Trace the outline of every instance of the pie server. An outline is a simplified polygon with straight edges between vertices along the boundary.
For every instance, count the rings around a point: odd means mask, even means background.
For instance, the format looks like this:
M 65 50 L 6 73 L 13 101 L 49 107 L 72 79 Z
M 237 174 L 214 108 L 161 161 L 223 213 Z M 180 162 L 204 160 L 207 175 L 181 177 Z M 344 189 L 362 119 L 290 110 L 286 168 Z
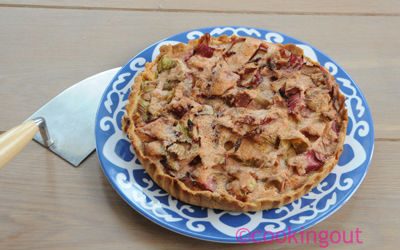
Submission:
M 95 148 L 94 125 L 95 127 L 95 115 L 102 95 L 105 89 L 119 70 L 121 68 L 115 68 L 95 75 L 83 80 L 67 89 L 55 97 L 33 114 L 23 123 L 0 135 L 0 168 L 13 158 L 16 155 L 33 139 L 74 166 L 77 167 Z

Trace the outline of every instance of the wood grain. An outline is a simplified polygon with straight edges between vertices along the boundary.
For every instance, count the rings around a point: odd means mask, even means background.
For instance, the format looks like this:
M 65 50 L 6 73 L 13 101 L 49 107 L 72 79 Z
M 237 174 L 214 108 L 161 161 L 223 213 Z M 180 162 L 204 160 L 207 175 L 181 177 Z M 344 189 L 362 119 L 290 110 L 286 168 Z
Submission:
M 5 130 L 19 123 L 64 89 L 90 75 L 124 64 L 139 51 L 156 41 L 178 32 L 203 26 L 236 24 L 266 28 L 279 31 L 309 42 L 329 55 L 342 65 L 358 84 L 366 96 L 372 110 L 377 138 L 400 138 L 400 116 L 395 115 L 399 101 L 400 91 L 397 72 L 400 65 L 400 53 L 395 48 L 400 48 L 400 33 L 396 32 L 400 21 L 400 17 L 377 17 L 339 16 L 334 19 L 327 16 L 277 16 L 273 15 L 251 16 L 236 14 L 222 15 L 215 13 L 178 13 L 162 12 L 153 13 L 145 12 L 99 11 L 44 9 L 0 8 L 0 40 L 2 45 L 0 49 L 0 78 L 1 84 L 0 107 L 8 107 L 0 112 L 0 130 Z M 11 21 L 13 32 L 9 32 Z
M 138 52 L 152 43 L 184 30 L 213 25 L 245 25 L 280 31 L 308 42 L 325 52 L 342 65 L 359 85 L 365 95 L 372 110 L 377 138 L 373 162 L 364 182 L 348 203 L 331 217 L 311 229 L 316 230 L 355 230 L 358 226 L 362 231 L 363 245 L 333 245 L 330 249 L 399 249 L 400 218 L 396 216 L 399 206 L 400 186 L 398 182 L 400 176 L 398 150 L 400 146 L 400 119 L 398 113 L 400 90 L 398 86 L 398 69 L 400 65 L 400 35 L 397 31 L 400 23 L 400 1 L 365 1 L 359 0 L 317 1 L 259 0 L 251 1 L 196 1 L 160 0 L 138 1 L 119 0 L 21 1 L 0 0 L 0 132 L 18 124 L 54 96 L 66 88 L 88 76 L 123 64 Z M 78 168 L 73 168 L 64 161 L 37 144 L 32 142 L 18 157 L 0 171 L 0 249 L 64 249 L 68 250 L 83 249 L 212 249 L 216 248 L 231 249 L 320 249 L 318 245 L 302 246 L 298 245 L 262 244 L 243 247 L 238 245 L 223 245 L 191 239 L 174 233 L 152 223 L 129 207 L 113 190 L 102 173 L 95 153 Z
M 52 8 L 94 9 L 105 10 L 103 9 L 133 11 L 131 10 L 164 11 L 205 12 L 234 13 L 261 14 L 288 14 L 307 15 L 311 14 L 348 15 L 400 15 L 400 2 L 396 0 L 373 1 L 357 0 L 340 0 L 334 1 L 322 0 L 302 0 L 298 1 L 284 0 L 253 0 L 245 3 L 240 0 L 221 0 L 217 1 L 205 0 L 207 1 L 189 0 L 184 1 L 178 0 L 149 0 L 145 1 L 115 0 L 88 0 L 84 1 L 78 0 L 60 0 L 56 1 L 50 0 L 1 0 L 0 4 L 11 6 Z

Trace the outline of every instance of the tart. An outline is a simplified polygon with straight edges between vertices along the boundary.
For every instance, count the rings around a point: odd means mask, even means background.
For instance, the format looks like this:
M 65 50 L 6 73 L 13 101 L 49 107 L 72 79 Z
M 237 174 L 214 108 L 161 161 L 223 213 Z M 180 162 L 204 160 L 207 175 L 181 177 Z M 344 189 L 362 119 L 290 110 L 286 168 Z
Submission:
M 160 48 L 160 53 L 154 61 L 146 64 L 144 71 L 136 76 L 122 122 L 124 130 L 131 141 L 137 156 L 147 172 L 156 183 L 174 197 L 186 203 L 211 208 L 235 211 L 255 211 L 283 206 L 307 193 L 329 174 L 338 161 L 343 148 L 348 118 L 344 99 L 333 76 L 323 67 L 303 55 L 303 50 L 292 44 L 274 44 L 250 37 L 226 36 L 214 37 L 207 34 L 186 44 L 165 45 Z

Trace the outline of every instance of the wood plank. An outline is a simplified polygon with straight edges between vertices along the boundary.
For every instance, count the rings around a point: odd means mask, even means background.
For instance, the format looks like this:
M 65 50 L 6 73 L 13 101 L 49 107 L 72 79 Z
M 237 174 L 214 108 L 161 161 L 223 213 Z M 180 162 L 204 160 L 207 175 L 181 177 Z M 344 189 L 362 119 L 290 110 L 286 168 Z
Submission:
M 37 144 L 32 142 L 22 153 L 7 166 L 0 171 L 0 244 L 0 249 L 63 249 L 67 250 L 80 249 L 185 249 L 214 249 L 222 245 L 196 240 L 176 234 L 151 223 L 128 206 L 113 190 L 103 175 L 94 154 L 79 168 L 74 168 Z M 400 218 L 394 215 L 398 212 L 400 191 L 398 181 L 400 177 L 398 151 L 400 142 L 378 142 L 372 165 L 364 182 L 348 203 L 331 217 L 311 229 L 318 231 L 323 230 L 354 230 L 358 227 L 362 230 L 361 238 L 363 245 L 352 245 L 350 249 L 376 249 L 384 245 L 386 249 L 394 249 L 399 242 L 397 234 L 400 229 Z M 252 246 L 252 249 L 298 249 L 299 245 L 260 244 Z M 223 245 L 224 249 L 244 249 L 233 245 Z M 311 244 L 306 248 L 319 249 L 318 245 Z M 348 248 L 348 245 L 341 245 L 335 247 Z
M 0 82 L 0 107 L 4 107 L 0 113 L 0 131 L 4 131 L 22 121 L 50 99 L 66 88 L 88 76 L 110 68 L 122 65 L 143 48 L 156 41 L 175 33 L 203 26 L 238 24 L 250 26 L 262 27 L 283 32 L 308 42 L 330 55 L 346 69 L 358 84 L 366 96 L 372 110 L 377 138 L 400 139 L 400 116 L 396 115 L 399 104 L 400 89 L 398 85 L 397 71 L 400 66 L 400 53 L 396 50 L 400 45 L 400 34 L 396 31 L 400 22 L 400 17 L 339 16 L 334 19 L 328 16 L 283 16 L 267 15 L 257 16 L 234 14 L 224 15 L 213 13 L 145 12 L 103 11 L 9 8 L 0 8 Z
M 271 13 L 280 14 L 329 14 L 338 15 L 342 14 L 353 15 L 400 15 L 400 2 L 396 0 L 373 1 L 357 0 L 339 0 L 335 1 L 305 0 L 298 1 L 282 0 L 255 0 L 245 3 L 240 0 L 200 1 L 190 0 L 186 1 L 174 0 L 155 0 L 141 1 L 119 0 L 88 0 L 84 1 L 76 0 L 61 0 L 57 1 L 49 0 L 41 0 L 37 1 L 31 0 L 1 0 L 0 3 L 15 6 L 31 6 L 54 7 L 110 9 L 141 10 L 181 11 L 202 12 L 248 13 L 249 14 Z

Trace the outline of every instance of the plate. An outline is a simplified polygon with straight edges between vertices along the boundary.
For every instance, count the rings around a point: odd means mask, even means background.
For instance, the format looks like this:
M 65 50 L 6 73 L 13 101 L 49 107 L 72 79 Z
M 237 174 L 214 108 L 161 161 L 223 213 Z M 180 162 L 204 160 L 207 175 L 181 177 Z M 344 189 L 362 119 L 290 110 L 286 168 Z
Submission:
M 97 154 L 105 175 L 113 187 L 130 206 L 147 218 L 163 227 L 184 235 L 204 240 L 229 243 L 239 243 L 271 240 L 290 232 L 295 233 L 313 226 L 325 219 L 339 209 L 354 194 L 366 175 L 374 149 L 374 136 L 373 123 L 368 105 L 363 95 L 357 86 L 347 73 L 335 62 L 319 50 L 305 43 L 284 34 L 257 28 L 232 26 L 232 27 L 221 26 L 204 28 L 188 31 L 169 37 L 150 46 L 131 59 L 116 75 L 103 94 L 97 113 L 95 131 Z M 255 212 L 241 213 L 210 209 L 189 205 L 176 200 L 155 184 L 146 173 L 137 158 L 129 141 L 121 129 L 121 120 L 134 78 L 144 67 L 145 63 L 155 59 L 161 46 L 165 44 L 187 43 L 191 39 L 196 39 L 205 33 L 209 33 L 214 36 L 235 34 L 241 36 L 249 36 L 261 39 L 274 43 L 293 43 L 300 47 L 304 50 L 305 55 L 318 62 L 329 70 L 340 86 L 340 90 L 346 97 L 345 103 L 348 110 L 349 121 L 343 152 L 337 165 L 329 175 L 316 187 L 310 192 L 299 199 L 281 208 Z

